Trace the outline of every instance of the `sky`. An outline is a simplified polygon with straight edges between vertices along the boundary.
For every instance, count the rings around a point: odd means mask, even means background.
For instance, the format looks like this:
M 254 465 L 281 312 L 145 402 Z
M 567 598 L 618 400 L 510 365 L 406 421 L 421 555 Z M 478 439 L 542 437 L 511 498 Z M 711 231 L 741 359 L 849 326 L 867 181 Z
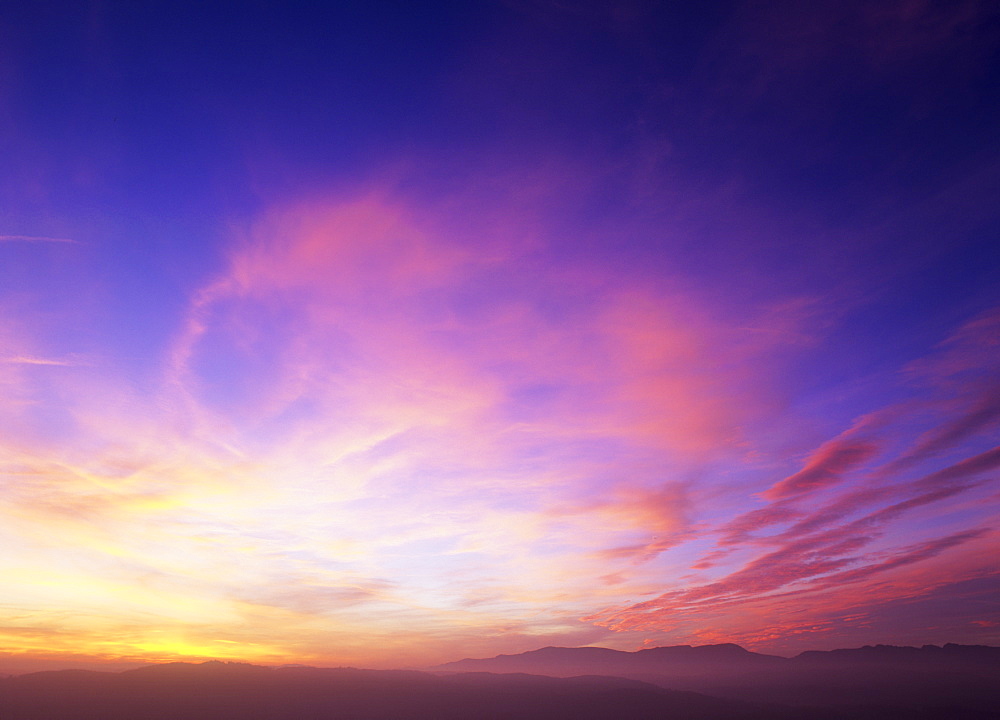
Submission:
M 0 45 L 0 672 L 218 658 L 259 663 L 412 667 L 559 645 L 622 648 L 729 642 L 776 655 L 869 644 L 1000 644 L 1000 447 L 1000 53 L 1000 9 L 986 0 L 797 3 L 514 0 L 479 2 L 64 2 L 2 3 Z

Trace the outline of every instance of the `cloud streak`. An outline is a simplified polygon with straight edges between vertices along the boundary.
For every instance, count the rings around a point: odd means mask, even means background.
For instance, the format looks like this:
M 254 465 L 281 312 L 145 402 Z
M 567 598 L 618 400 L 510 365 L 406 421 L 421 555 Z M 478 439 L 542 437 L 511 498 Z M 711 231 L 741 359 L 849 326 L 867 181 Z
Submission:
M 11 235 L 0 235 L 0 243 L 13 243 L 17 242 L 34 243 L 79 244 L 77 240 L 66 238 L 44 236 L 22 235 Z
M 74 360 L 26 356 L 19 355 L 15 356 L 0 357 L 0 363 L 19 365 L 36 365 L 45 366 L 72 367 L 80 364 Z

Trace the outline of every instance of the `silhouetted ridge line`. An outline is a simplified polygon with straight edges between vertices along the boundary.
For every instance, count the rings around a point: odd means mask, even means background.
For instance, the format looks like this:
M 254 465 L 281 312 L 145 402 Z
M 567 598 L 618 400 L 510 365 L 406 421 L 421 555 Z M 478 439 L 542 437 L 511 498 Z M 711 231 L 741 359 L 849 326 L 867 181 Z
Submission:
M 730 664 L 745 667 L 788 662 L 787 658 L 751 652 L 734 643 L 702 646 L 681 645 L 651 648 L 630 652 L 598 647 L 567 648 L 563 647 L 547 647 L 514 655 L 499 655 L 493 658 L 479 659 L 467 659 L 438 666 L 432 669 L 446 671 L 451 670 L 462 671 L 475 669 L 501 671 L 507 667 L 523 667 L 526 672 L 544 672 L 546 667 L 567 667 L 580 668 L 613 666 L 618 668 L 655 669 L 667 665 L 685 665 L 695 668 L 699 664 Z
M 230 717 L 251 720 L 453 720 L 463 719 L 573 720 L 679 718 L 698 720 L 1000 720 L 1000 647 L 955 645 L 914 647 L 877 646 L 803 654 L 790 659 L 753 653 L 733 644 L 709 646 L 675 646 L 626 652 L 603 648 L 545 648 L 521 654 L 447 664 L 451 671 L 375 670 L 297 666 L 271 668 L 241 663 L 167 663 L 114 673 L 85 670 L 49 671 L 0 679 L 0 719 L 11 720 L 213 720 Z
M 877 646 L 829 651 L 809 651 L 790 659 L 755 653 L 733 644 L 720 645 L 659 647 L 630 652 L 598 648 L 545 648 L 520 654 L 448 663 L 433 669 L 438 672 L 460 673 L 465 672 L 531 673 L 559 677 L 593 674 L 612 675 L 652 683 L 664 688 L 690 691 L 751 702 L 801 706 L 822 706 L 845 717 L 864 717 L 866 713 L 896 712 L 895 717 L 1000 719 L 1000 647 L 955 645 L 914 647 Z
M 845 661 L 873 662 L 970 663 L 974 664 L 994 662 L 1000 667 L 1000 647 L 977 645 L 961 645 L 949 643 L 943 646 L 925 645 L 920 647 L 883 645 L 870 645 L 852 649 L 839 649 L 828 651 L 806 651 L 796 656 L 797 660 L 845 662 Z

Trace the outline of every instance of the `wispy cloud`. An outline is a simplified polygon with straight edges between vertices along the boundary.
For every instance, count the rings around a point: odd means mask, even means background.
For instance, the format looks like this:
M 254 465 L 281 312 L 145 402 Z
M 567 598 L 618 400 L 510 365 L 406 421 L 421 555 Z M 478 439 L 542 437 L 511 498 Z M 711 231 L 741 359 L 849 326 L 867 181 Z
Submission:
M 56 243 L 79 244 L 79 241 L 73 239 L 44 236 L 22 235 L 11 235 L 0 235 L 0 243 L 9 242 L 44 243 Z
M 784 604 L 783 598 L 813 598 L 818 591 L 841 599 L 828 601 L 840 613 L 868 591 L 869 584 L 879 582 L 879 603 L 891 603 L 913 591 L 905 575 L 944 554 L 959 553 L 966 544 L 995 549 L 997 536 L 986 529 L 996 480 L 989 475 L 1000 465 L 1000 448 L 992 447 L 970 455 L 970 440 L 992 421 L 991 396 L 976 396 L 973 389 L 981 387 L 982 359 L 970 361 L 966 351 L 956 357 L 955 341 L 949 341 L 921 362 L 908 365 L 902 376 L 910 377 L 915 366 L 935 368 L 934 378 L 948 377 L 948 383 L 932 382 L 922 403 L 908 400 L 862 417 L 847 430 L 809 454 L 804 467 L 759 495 L 767 504 L 739 514 L 718 527 L 716 546 L 691 563 L 693 570 L 716 578 L 699 584 L 693 575 L 688 586 L 663 593 L 653 599 L 587 617 L 620 632 L 686 632 L 701 637 L 700 625 L 719 621 L 719 613 Z M 963 347 L 978 347 L 990 332 L 988 323 L 972 322 L 959 331 Z M 956 524 L 942 523 L 940 533 L 929 522 L 956 513 L 974 527 L 955 531 Z M 967 570 L 957 563 L 950 577 L 956 582 L 985 572 L 980 565 Z M 812 612 L 803 629 L 828 627 L 820 612 Z M 960 450 L 966 455 L 941 468 L 940 457 L 952 457 Z M 908 533 L 925 538 L 908 544 L 898 544 Z M 742 636 L 759 643 L 767 638 L 759 633 Z M 773 640 L 794 631 L 787 627 L 777 630 Z M 925 520 L 913 522 L 908 517 L 922 513 Z M 736 625 L 729 631 L 741 636 Z M 943 366 L 939 353 L 947 353 Z
M 822 446 L 811 456 L 802 470 L 777 483 L 765 492 L 764 496 L 769 499 L 777 499 L 825 488 L 842 480 L 845 473 L 858 467 L 873 457 L 878 450 L 878 445 L 869 440 L 854 438 L 852 432 L 852 437 L 841 437 Z
M 0 356 L 0 363 L 19 365 L 31 365 L 52 366 L 71 367 L 83 364 L 81 361 L 74 359 L 61 359 L 27 356 Z

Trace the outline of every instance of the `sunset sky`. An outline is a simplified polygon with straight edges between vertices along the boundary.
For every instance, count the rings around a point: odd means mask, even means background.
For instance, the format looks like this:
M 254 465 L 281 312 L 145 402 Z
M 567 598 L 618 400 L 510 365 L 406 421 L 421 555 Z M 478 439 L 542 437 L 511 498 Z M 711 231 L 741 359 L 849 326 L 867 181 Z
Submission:
M 180 659 L 402 667 L 558 646 L 639 647 L 726 642 L 777 654 L 869 644 L 1000 643 L 1000 200 L 1000 12 L 991 1 L 702 2 L 511 0 L 496 2 L 38 2 L 2 3 L 0 39 L 0 672 Z

